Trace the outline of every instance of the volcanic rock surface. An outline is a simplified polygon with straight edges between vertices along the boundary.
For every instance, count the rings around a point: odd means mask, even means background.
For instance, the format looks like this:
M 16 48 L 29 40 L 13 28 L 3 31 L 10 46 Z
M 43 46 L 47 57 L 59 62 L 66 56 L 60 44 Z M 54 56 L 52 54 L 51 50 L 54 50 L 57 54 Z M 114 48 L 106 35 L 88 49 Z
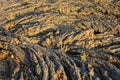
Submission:
M 0 80 L 58 80 L 120 80 L 120 0 L 0 0 Z

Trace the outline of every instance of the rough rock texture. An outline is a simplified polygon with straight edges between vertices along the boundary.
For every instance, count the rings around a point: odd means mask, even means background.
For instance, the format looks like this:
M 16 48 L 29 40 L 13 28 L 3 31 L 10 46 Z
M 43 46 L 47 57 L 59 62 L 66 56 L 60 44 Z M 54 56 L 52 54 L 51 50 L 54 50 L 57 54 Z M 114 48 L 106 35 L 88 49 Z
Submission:
M 120 80 L 120 0 L 0 0 L 0 79 L 7 80 Z

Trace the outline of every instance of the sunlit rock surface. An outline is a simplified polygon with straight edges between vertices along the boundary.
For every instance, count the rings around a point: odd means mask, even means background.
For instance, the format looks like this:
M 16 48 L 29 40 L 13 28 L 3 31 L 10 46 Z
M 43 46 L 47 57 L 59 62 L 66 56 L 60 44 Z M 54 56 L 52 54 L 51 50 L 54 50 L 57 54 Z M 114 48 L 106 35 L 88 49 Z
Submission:
M 0 79 L 5 80 L 120 80 L 120 0 L 0 0 Z

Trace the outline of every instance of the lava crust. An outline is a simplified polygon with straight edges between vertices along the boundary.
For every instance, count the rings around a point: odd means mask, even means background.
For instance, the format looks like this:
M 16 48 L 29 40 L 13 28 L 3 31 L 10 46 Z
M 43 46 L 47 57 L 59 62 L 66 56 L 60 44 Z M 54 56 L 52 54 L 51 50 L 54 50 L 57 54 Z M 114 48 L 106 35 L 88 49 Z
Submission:
M 0 58 L 0 79 L 5 80 L 120 80 L 120 0 L 0 0 Z

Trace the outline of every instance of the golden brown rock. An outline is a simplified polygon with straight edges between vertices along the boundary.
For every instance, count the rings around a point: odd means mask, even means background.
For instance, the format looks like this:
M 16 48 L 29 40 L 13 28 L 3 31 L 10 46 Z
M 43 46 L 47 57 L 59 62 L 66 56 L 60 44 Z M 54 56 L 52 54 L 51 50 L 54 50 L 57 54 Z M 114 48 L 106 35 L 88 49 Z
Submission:
M 120 80 L 120 4 L 120 0 L 0 0 L 0 79 L 5 80 Z

